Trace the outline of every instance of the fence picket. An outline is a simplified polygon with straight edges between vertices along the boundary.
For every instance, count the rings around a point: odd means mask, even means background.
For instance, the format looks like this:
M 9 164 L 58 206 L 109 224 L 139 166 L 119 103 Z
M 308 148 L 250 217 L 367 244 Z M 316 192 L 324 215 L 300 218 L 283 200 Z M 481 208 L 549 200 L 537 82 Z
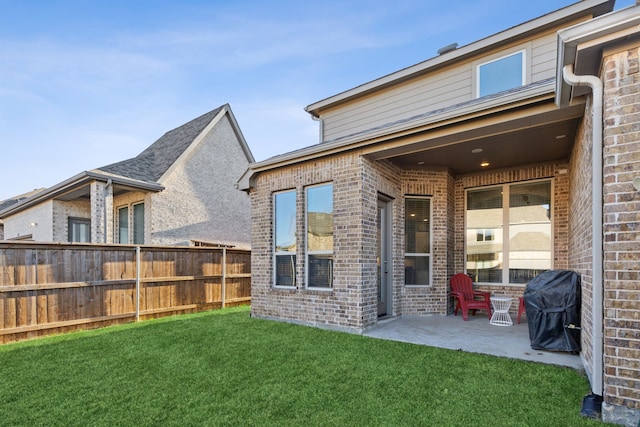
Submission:
M 140 319 L 204 310 L 242 303 L 250 303 L 250 286 L 240 285 L 250 282 L 250 251 L 204 247 L 140 247 L 140 262 L 136 262 L 136 247 L 120 245 L 54 244 L 27 242 L 0 242 L 0 343 L 63 332 L 136 321 L 136 267 L 140 273 Z M 228 287 L 226 302 L 222 301 L 222 285 L 225 281 Z M 226 257 L 228 265 L 222 266 Z M 222 275 L 226 271 L 229 277 Z

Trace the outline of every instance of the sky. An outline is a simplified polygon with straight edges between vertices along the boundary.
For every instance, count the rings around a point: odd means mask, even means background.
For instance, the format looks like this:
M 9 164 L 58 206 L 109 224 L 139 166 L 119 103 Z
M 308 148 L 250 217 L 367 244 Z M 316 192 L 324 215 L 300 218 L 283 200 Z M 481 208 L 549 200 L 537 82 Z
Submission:
M 503 0 L 375 0 L 369 1 L 331 0 L 318 2 L 263 0 L 0 0 L 0 201 L 38 188 L 49 187 L 82 172 L 134 157 L 168 131 L 228 102 L 256 161 L 318 143 L 318 125 L 303 109 L 308 105 L 435 56 L 438 49 L 455 42 L 462 46 L 571 4 L 574 0 L 545 0 L 525 1 Z M 634 4 L 634 0 L 617 0 L 615 10 Z

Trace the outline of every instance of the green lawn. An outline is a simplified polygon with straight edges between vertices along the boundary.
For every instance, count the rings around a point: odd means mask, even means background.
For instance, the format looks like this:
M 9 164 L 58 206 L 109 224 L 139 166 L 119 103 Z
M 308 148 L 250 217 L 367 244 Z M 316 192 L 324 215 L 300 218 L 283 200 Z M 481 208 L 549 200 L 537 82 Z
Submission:
M 602 425 L 579 416 L 581 400 L 589 390 L 587 379 L 572 369 L 389 341 L 277 322 L 252 319 L 246 307 L 175 317 L 0 346 L 0 425 L 22 426 L 209 425 L 258 425 L 415 426 L 419 425 L 532 426 Z

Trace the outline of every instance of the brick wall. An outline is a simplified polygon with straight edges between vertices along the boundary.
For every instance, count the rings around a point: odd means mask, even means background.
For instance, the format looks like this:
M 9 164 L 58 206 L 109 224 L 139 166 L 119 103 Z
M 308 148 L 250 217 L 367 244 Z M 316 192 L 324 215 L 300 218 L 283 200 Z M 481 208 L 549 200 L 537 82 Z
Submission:
M 605 402 L 603 414 L 604 421 L 617 421 L 621 418 L 635 421 L 640 420 L 640 327 L 640 204 L 640 193 L 633 187 L 632 180 L 640 174 L 640 77 L 639 60 L 640 48 L 634 47 L 610 53 L 604 60 L 603 73 L 605 96 L 604 113 L 603 184 L 604 274 L 604 362 Z
M 374 320 L 375 299 L 372 269 L 376 267 L 374 253 L 359 242 L 364 241 L 364 230 L 375 226 L 377 198 L 373 200 L 373 209 L 369 206 L 365 207 L 358 195 L 365 188 L 369 195 L 375 185 L 375 173 L 362 175 L 363 159 L 357 154 L 347 154 L 339 157 L 305 163 L 292 167 L 263 173 L 258 177 L 256 188 L 251 194 L 252 206 L 252 315 L 257 317 L 274 318 L 339 329 L 361 330 Z M 334 190 L 334 280 L 332 290 L 308 290 L 305 286 L 304 256 L 305 188 L 310 185 L 333 182 Z M 297 225 L 298 245 L 297 243 L 296 289 L 278 289 L 271 286 L 273 278 L 272 251 L 273 244 L 272 227 L 273 208 L 272 203 L 273 191 L 296 189 Z
M 450 305 L 450 293 L 448 281 L 452 271 L 450 265 L 453 261 L 449 256 L 452 239 L 451 228 L 451 211 L 449 202 L 451 198 L 451 176 L 447 170 L 434 171 L 418 170 L 409 170 L 402 173 L 402 194 L 425 196 L 431 196 L 432 216 L 432 282 L 430 286 L 405 287 L 402 280 L 402 313 L 407 315 L 430 314 L 446 314 Z M 402 214 L 398 222 L 401 229 L 404 223 L 404 200 L 401 204 Z M 404 228 L 401 235 L 400 243 L 404 241 Z M 400 254 L 404 250 L 402 246 L 399 250 Z
M 52 202 L 53 237 L 52 241 L 57 242 L 68 242 L 69 232 L 69 217 L 84 218 L 91 219 L 91 211 L 90 202 L 87 200 L 77 200 L 68 202 L 64 201 L 53 200 Z M 96 243 L 93 239 L 92 243 Z
M 155 244 L 188 244 L 191 239 L 248 247 L 250 243 L 251 216 L 249 195 L 237 190 L 235 185 L 248 166 L 248 161 L 227 116 L 224 116 L 203 139 L 178 162 L 174 166 L 161 182 L 166 190 L 151 195 L 149 237 L 149 242 Z
M 592 241 L 593 237 L 592 220 L 592 192 L 593 172 L 591 167 L 592 161 L 592 130 L 591 103 L 588 99 L 583 121 L 578 128 L 571 154 L 569 168 L 570 172 L 569 199 L 569 215 L 571 219 L 569 223 L 568 268 L 581 275 L 581 296 L 582 300 L 581 321 L 581 354 L 588 377 L 592 377 L 591 367 L 593 363 L 592 340 L 593 334 L 592 311 L 593 301 L 592 294 Z

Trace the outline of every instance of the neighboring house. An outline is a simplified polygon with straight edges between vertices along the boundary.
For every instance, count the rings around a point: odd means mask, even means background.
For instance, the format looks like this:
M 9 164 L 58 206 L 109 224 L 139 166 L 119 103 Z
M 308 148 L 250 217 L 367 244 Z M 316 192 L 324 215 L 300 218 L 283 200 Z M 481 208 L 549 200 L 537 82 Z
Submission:
M 43 190 L 42 188 L 40 189 L 36 189 L 30 192 L 19 195 L 12 198 L 0 201 L 0 212 L 37 193 Z M 0 217 L 0 240 L 4 240 L 4 222 Z M 26 240 L 31 240 L 31 235 L 27 235 L 23 237 Z
M 248 196 L 237 191 L 236 183 L 253 158 L 229 105 L 223 105 L 167 133 L 136 157 L 79 174 L 0 211 L 0 217 L 4 222 L 5 239 L 19 239 L 28 234 L 34 241 L 181 245 L 200 244 L 250 247 L 250 201 Z
M 456 272 L 470 273 L 479 289 L 519 298 L 528 280 L 548 269 L 571 269 L 582 275 L 582 359 L 595 395 L 604 397 L 603 420 L 636 426 L 640 413 L 640 306 L 640 244 L 640 195 L 633 182 L 640 174 L 640 36 L 640 5 L 613 12 L 614 1 L 585 0 L 460 48 L 445 51 L 433 58 L 307 106 L 306 110 L 321 123 L 321 144 L 252 164 L 238 184 L 252 199 L 252 316 L 360 332 L 376 324 L 381 316 L 446 315 L 454 309 L 448 279 Z M 572 73 L 591 75 L 587 83 L 604 81 L 604 101 L 600 90 L 564 82 L 576 80 Z

